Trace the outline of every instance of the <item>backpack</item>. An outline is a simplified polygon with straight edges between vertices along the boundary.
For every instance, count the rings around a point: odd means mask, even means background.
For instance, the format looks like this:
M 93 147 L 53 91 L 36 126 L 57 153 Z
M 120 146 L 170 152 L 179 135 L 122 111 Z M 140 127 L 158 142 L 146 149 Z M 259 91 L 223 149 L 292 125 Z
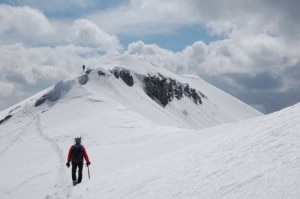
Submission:
M 76 144 L 72 146 L 72 162 L 77 162 L 75 163 L 83 162 L 83 146 L 79 144 Z

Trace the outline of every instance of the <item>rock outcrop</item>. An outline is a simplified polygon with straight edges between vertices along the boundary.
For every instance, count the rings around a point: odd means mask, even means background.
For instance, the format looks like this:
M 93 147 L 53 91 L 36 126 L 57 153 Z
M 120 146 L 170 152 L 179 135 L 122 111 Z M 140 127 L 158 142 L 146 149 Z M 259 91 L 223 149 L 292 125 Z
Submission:
M 83 85 L 87 83 L 89 79 L 88 74 L 85 74 L 83 75 L 78 78 L 78 82 L 81 84 L 79 85 Z
M 182 84 L 171 78 L 164 77 L 163 75 L 159 74 L 157 75 L 159 76 L 150 76 L 152 75 L 145 76 L 143 81 L 144 83 L 144 89 L 148 96 L 152 98 L 152 99 L 156 99 L 160 101 L 163 106 L 165 106 L 169 103 L 175 98 L 179 100 L 183 98 L 185 96 L 192 99 L 193 100 L 195 104 L 202 104 L 202 102 L 201 97 L 206 99 L 206 96 L 202 93 L 193 88 L 190 88 L 189 84 Z
M 115 69 L 111 71 L 112 75 L 113 73 L 114 75 L 117 79 L 120 78 L 129 86 L 133 86 L 134 85 L 134 81 L 133 77 L 130 72 L 130 71 L 123 69 Z
M 48 93 L 44 95 L 36 101 L 35 106 L 36 107 L 44 103 L 44 102 L 48 100 L 49 101 L 54 102 L 60 99 L 62 92 L 64 91 L 66 92 L 70 90 L 71 86 L 71 82 L 66 82 L 60 81 L 55 85 L 53 90 Z
M 12 117 L 12 115 L 8 114 L 10 115 L 7 115 L 4 119 L 0 120 L 0 125 Z
M 181 100 L 184 97 L 190 98 L 197 105 L 202 103 L 202 99 L 207 97 L 202 93 L 193 88 L 190 88 L 189 84 L 177 82 L 176 80 L 168 77 L 165 77 L 161 74 L 144 76 L 140 74 L 135 74 L 135 76 L 143 80 L 144 90 L 147 95 L 154 100 L 160 103 L 164 107 L 176 98 L 177 100 Z M 132 73 L 128 70 L 120 67 L 116 67 L 108 72 L 103 69 L 99 69 L 96 71 L 99 77 L 110 77 L 112 73 L 116 79 L 121 78 L 125 84 L 131 87 L 134 85 L 134 79 Z M 61 81 L 55 85 L 53 90 L 48 93 L 44 95 L 36 101 L 35 106 L 38 106 L 42 104 L 47 100 L 53 102 L 57 101 L 61 96 L 62 91 L 68 91 L 70 88 L 70 84 L 67 82 L 65 83 Z M 88 69 L 84 74 L 77 78 L 80 85 L 84 85 L 88 83 L 89 79 L 89 76 L 94 69 Z

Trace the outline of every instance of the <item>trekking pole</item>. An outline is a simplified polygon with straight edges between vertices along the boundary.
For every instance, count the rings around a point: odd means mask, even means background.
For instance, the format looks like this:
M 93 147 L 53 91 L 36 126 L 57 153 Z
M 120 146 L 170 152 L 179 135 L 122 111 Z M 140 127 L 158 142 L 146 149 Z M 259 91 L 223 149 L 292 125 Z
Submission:
M 87 166 L 88 172 L 88 176 L 90 180 L 90 175 L 89 166 Z

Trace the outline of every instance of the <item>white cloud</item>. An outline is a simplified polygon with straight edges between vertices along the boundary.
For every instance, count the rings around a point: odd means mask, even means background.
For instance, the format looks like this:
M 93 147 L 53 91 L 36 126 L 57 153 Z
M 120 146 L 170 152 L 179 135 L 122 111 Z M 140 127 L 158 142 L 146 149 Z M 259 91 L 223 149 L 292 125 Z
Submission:
M 74 21 L 73 25 L 70 30 L 70 41 L 71 41 L 80 45 L 85 46 L 98 46 L 102 47 L 109 52 L 116 53 L 122 49 L 122 47 L 117 37 L 113 35 L 111 35 L 102 30 L 94 23 L 90 21 L 82 19 L 81 19 Z
M 253 35 L 260 34 L 269 34 L 278 37 L 284 38 L 288 41 L 298 39 L 299 41 L 299 35 L 300 27 L 296 25 L 300 16 L 299 11 L 300 2 L 293 0 L 282 1 L 276 0 L 266 0 L 262 1 L 258 0 L 249 1 L 231 0 L 188 0 L 184 1 L 180 0 L 166 0 L 162 1 L 156 0 L 131 0 L 127 3 L 109 10 L 100 10 L 85 17 L 94 22 L 102 29 L 108 32 L 114 33 L 118 35 L 138 35 L 170 33 L 180 26 L 185 25 L 197 24 L 206 26 L 210 34 L 224 34 L 228 37 L 232 37 L 232 33 L 241 34 L 249 34 Z
M 102 30 L 93 22 L 83 19 L 78 19 L 74 21 L 60 21 L 50 22 L 44 14 L 38 10 L 27 7 L 14 7 L 6 5 L 0 5 L 0 44 L 7 44 L 22 43 L 30 46 L 32 45 L 36 46 L 53 45 L 65 45 L 72 44 L 102 48 L 103 52 L 116 53 L 122 50 L 122 47 L 118 39 L 115 35 L 109 34 Z
M 18 101 L 15 100 L 20 100 L 48 87 L 61 80 L 76 76 L 82 71 L 81 67 L 84 63 L 88 67 L 92 67 L 99 63 L 102 54 L 102 50 L 97 48 L 86 47 L 70 45 L 53 47 L 26 47 L 21 44 L 14 44 L 10 45 L 0 45 L 0 87 L 2 100 L 5 100 L 6 107 Z
M 130 44 L 126 53 L 145 57 L 153 63 L 171 70 L 178 73 L 189 74 L 197 74 L 213 83 L 220 88 L 238 97 L 244 101 L 267 113 L 271 112 L 298 102 L 300 96 L 296 94 L 299 89 L 300 83 L 299 79 L 300 71 L 300 48 L 296 45 L 292 46 L 284 39 L 265 34 L 249 35 L 233 36 L 227 39 L 218 41 L 208 44 L 199 41 L 181 51 L 176 53 L 159 47 L 153 44 L 149 45 L 140 41 Z M 272 103 L 269 102 L 273 99 Z
M 1 37 L 0 42 L 7 43 L 6 40 L 12 38 L 18 38 L 22 40 L 33 40 L 33 38 L 38 40 L 39 37 L 50 34 L 54 31 L 46 17 L 39 11 L 28 7 L 14 7 L 6 5 L 0 5 L 0 33 Z
M 210 44 L 206 44 L 200 41 L 196 42 L 192 45 L 187 47 L 180 52 L 175 53 L 169 50 L 163 49 L 156 45 L 145 44 L 141 41 L 130 44 L 126 53 L 134 55 L 144 56 L 152 62 L 165 67 L 173 71 L 183 73 L 197 73 L 202 76 L 220 76 L 228 74 L 245 75 L 254 77 L 258 74 L 268 74 L 275 77 L 280 76 L 288 70 L 298 67 L 300 60 L 299 50 L 285 44 L 282 40 L 266 35 L 258 35 L 241 38 L 234 38 L 215 42 Z M 292 81 L 290 75 L 285 75 L 282 79 L 286 82 Z M 293 81 L 297 81 L 295 77 Z M 280 89 L 287 89 L 286 85 L 285 88 Z
M 121 52 L 122 47 L 117 37 L 102 30 L 95 24 L 87 20 L 81 19 L 73 21 L 60 21 L 50 22 L 46 16 L 41 11 L 27 7 L 16 7 L 5 5 L 0 5 L 0 72 L 0 81 L 1 95 L 7 104 L 15 103 L 19 100 L 51 85 L 63 79 L 65 79 L 80 72 L 82 64 L 88 66 L 93 66 L 102 55 Z
M 10 83 L 4 82 L 0 82 L 0 97 L 3 98 L 12 94 L 14 90 L 14 85 Z
M 59 69 L 59 64 L 67 60 L 59 60 L 63 55 L 57 52 L 53 52 L 54 50 L 50 48 L 27 48 L 20 44 L 16 44 L 14 45 L 6 45 L 0 47 L 0 53 L 1 63 L 0 67 L 2 72 L 1 75 L 1 79 L 7 82 L 13 82 L 21 86 L 28 87 L 36 86 L 40 81 L 48 82 L 52 82 L 58 79 L 67 76 L 64 68 Z M 57 60 L 53 59 L 54 53 Z
M 146 44 L 142 41 L 138 41 L 138 42 L 131 43 L 128 47 L 127 51 L 124 53 L 131 55 L 141 56 L 145 57 L 151 62 L 156 65 L 164 67 L 177 72 L 182 72 L 183 67 L 183 63 L 180 55 L 173 52 L 169 50 L 161 48 L 158 45 L 154 44 Z
M 165 57 L 169 56 L 173 54 L 172 51 L 167 50 L 159 47 L 158 45 L 154 44 L 146 44 L 142 41 L 136 41 L 138 42 L 131 43 L 128 47 L 128 53 L 130 54 L 143 55 L 154 56 L 161 55 L 164 57 Z
M 285 1 L 275 0 L 262 0 L 264 1 L 256 0 L 249 1 L 231 0 L 224 0 L 220 1 L 216 0 L 188 0 L 184 2 L 189 6 L 185 7 L 190 10 L 191 15 L 196 13 L 199 22 L 208 26 L 213 33 L 221 34 L 224 33 L 230 36 L 232 32 L 237 31 L 239 35 L 248 34 L 269 34 L 278 37 L 283 38 L 287 41 L 292 41 L 299 40 L 300 36 L 299 35 L 300 27 L 294 24 L 297 24 L 300 16 L 300 2 L 296 0 L 289 0 Z
M 192 46 L 188 46 L 180 53 L 182 57 L 182 58 L 186 59 L 186 61 L 184 65 L 186 65 L 188 66 L 190 71 L 195 70 L 197 71 L 200 64 L 201 64 L 205 63 L 208 56 L 209 50 L 207 45 L 201 41 L 196 41 Z
M 80 72 L 82 64 L 86 63 L 88 65 L 93 59 L 97 59 L 98 56 L 101 56 L 102 50 L 96 48 L 77 46 L 71 45 L 52 47 L 26 47 L 21 44 L 15 44 L 11 45 L 4 45 L 0 46 L 0 61 L 1 59 L 0 67 L 1 71 L 0 78 L 8 80 L 19 80 L 15 82 L 19 82 L 31 85 L 36 85 L 39 81 L 54 82 L 71 76 Z
M 0 42 L 1 46 L 0 66 L 6 76 L 1 76 L 0 82 L 11 83 L 13 79 L 32 85 L 37 85 L 44 77 L 54 81 L 56 77 L 63 78 L 72 72 L 71 65 L 78 65 L 86 61 L 95 63 L 99 56 L 109 52 L 117 53 L 122 52 L 122 47 L 116 35 L 125 35 L 129 36 L 170 33 L 183 25 L 198 24 L 207 27 L 209 33 L 225 35 L 225 39 L 208 44 L 198 41 L 181 51 L 176 53 L 153 44 L 146 44 L 141 41 L 130 44 L 125 53 L 144 56 L 158 65 L 163 65 L 171 70 L 181 73 L 197 73 L 203 76 L 210 77 L 216 81 L 221 80 L 237 90 L 245 88 L 259 86 L 251 84 L 250 80 L 260 81 L 264 78 L 268 79 L 271 85 L 273 81 L 277 88 L 274 90 L 287 91 L 299 87 L 300 47 L 300 26 L 296 25 L 300 16 L 299 7 L 299 1 L 293 0 L 282 1 L 278 0 L 251 1 L 229 0 L 220 1 L 216 0 L 166 0 L 162 1 L 154 0 L 131 0 L 126 4 L 106 10 L 100 10 L 74 21 L 50 20 L 39 10 L 28 7 L 16 7 L 4 5 L 0 5 Z M 24 4 L 33 5 L 38 3 L 37 8 L 44 10 L 67 9 L 67 3 L 73 3 L 71 7 L 90 6 L 97 1 L 67 0 L 54 3 L 49 1 L 25 0 Z M 29 46 L 47 46 L 48 44 L 55 47 L 34 48 Z M 14 85 L 14 90 L 19 88 Z M 13 60 L 16 56 L 19 60 Z M 20 4 L 21 0 L 17 0 Z
M 189 11 L 184 4 L 177 0 L 166 0 L 162 1 L 152 0 L 130 0 L 129 3 L 116 8 L 107 10 L 105 11 L 101 10 L 92 14 L 86 17 L 90 20 L 93 21 L 100 27 L 104 30 L 117 34 L 128 35 L 141 35 L 163 33 L 169 33 L 176 28 L 181 25 L 186 24 L 192 24 L 196 22 L 196 18 Z

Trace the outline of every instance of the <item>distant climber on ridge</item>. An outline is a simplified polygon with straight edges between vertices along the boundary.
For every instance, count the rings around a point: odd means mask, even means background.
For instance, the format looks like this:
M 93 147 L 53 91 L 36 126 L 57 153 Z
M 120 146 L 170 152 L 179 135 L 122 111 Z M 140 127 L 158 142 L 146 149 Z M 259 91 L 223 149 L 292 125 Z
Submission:
M 85 65 L 82 66 L 83 71 L 85 71 Z
M 74 187 L 77 184 L 81 183 L 82 179 L 83 162 L 83 158 L 85 159 L 87 167 L 88 165 L 89 167 L 90 163 L 89 158 L 86 151 L 84 146 L 81 143 L 81 137 L 76 137 L 75 140 L 75 144 L 71 146 L 71 147 L 69 150 L 68 157 L 66 165 L 69 169 L 70 165 L 70 161 L 72 164 L 72 178 Z M 78 178 L 77 180 L 76 173 L 78 167 Z

